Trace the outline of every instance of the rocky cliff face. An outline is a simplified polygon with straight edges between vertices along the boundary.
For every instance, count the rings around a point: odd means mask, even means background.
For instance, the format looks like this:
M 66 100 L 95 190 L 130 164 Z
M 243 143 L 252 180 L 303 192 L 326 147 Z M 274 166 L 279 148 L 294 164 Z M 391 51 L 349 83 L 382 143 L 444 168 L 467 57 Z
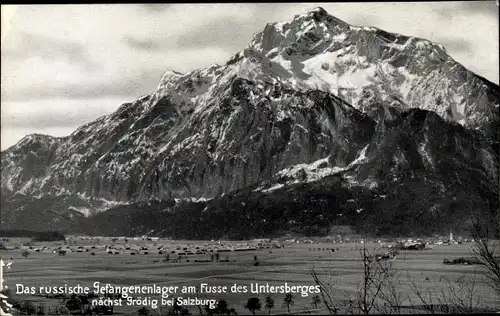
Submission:
M 86 196 L 120 201 L 145 200 L 152 198 L 179 197 L 211 198 L 269 178 L 283 168 L 300 163 L 308 163 L 329 156 L 332 162 L 341 166 L 349 164 L 372 136 L 374 121 L 335 96 L 319 91 L 298 92 L 263 82 L 259 84 L 233 76 L 210 100 L 203 111 L 193 111 L 187 114 L 177 111 L 176 104 L 168 95 L 152 102 L 141 101 L 124 105 L 115 114 L 82 127 L 66 139 L 55 141 L 52 149 L 47 154 L 31 153 L 31 147 L 26 147 L 25 143 L 41 144 L 38 139 L 26 139 L 6 153 L 6 159 L 10 159 L 13 170 L 32 156 L 41 158 L 34 166 L 37 173 L 30 173 L 34 177 L 26 177 L 28 170 L 20 166 L 21 172 L 5 184 L 14 192 L 57 195 L 61 192 L 78 193 Z M 29 150 L 27 159 L 22 152 Z
M 297 16 L 290 22 L 269 24 L 255 36 L 250 44 L 226 63 L 184 74 L 167 71 L 153 93 L 121 106 L 116 112 L 81 127 L 68 137 L 58 138 L 41 135 L 30 135 L 2 153 L 2 198 L 71 196 L 92 204 L 92 208 L 105 209 L 109 203 L 136 203 L 177 198 L 212 199 L 251 187 L 260 192 L 272 193 L 283 186 L 314 182 L 331 175 L 344 174 L 346 188 L 357 186 L 373 189 L 408 183 L 418 178 L 422 185 L 434 188 L 427 193 L 436 197 L 461 188 L 468 190 L 469 177 L 473 176 L 474 187 L 489 196 L 498 191 L 498 86 L 470 72 L 447 55 L 443 47 L 425 40 L 386 32 L 375 28 L 351 26 L 319 9 Z M 499 203 L 483 207 L 489 211 Z

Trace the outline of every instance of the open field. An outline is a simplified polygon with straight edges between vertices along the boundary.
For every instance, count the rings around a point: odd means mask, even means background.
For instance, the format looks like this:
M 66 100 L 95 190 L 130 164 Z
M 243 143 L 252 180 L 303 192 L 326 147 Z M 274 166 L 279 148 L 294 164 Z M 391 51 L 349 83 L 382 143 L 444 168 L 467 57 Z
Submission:
M 130 240 L 126 243 L 122 240 L 100 239 L 102 240 L 77 240 L 70 244 L 51 242 L 33 244 L 28 257 L 23 259 L 20 249 L 0 251 L 0 257 L 8 261 L 12 258 L 13 263 L 10 269 L 4 272 L 4 284 L 14 291 L 17 283 L 27 286 L 74 286 L 78 284 L 92 288 L 94 282 L 108 283 L 121 286 L 150 284 L 175 286 L 192 285 L 199 289 L 200 282 L 212 285 L 246 285 L 250 289 L 250 283 L 277 285 L 315 285 L 309 271 L 313 267 L 321 274 L 327 273 L 339 294 L 340 300 L 353 295 L 362 276 L 362 264 L 359 250 L 362 244 L 346 243 L 285 244 L 284 248 L 270 248 L 236 252 L 220 252 L 220 259 L 230 262 L 194 262 L 194 260 L 211 260 L 211 255 L 219 249 L 237 247 L 244 242 L 225 242 L 219 243 L 203 241 Z M 401 251 L 392 263 L 392 268 L 400 273 L 396 285 L 399 292 L 411 293 L 409 277 L 424 289 L 440 294 L 444 284 L 444 278 L 455 280 L 464 275 L 476 276 L 479 296 L 483 305 L 500 311 L 500 302 L 496 301 L 493 292 L 487 287 L 482 267 L 470 265 L 443 265 L 443 259 L 470 256 L 468 244 L 456 245 L 440 245 L 433 248 L 419 251 Z M 256 314 L 267 314 L 264 301 L 267 294 L 245 294 L 230 293 L 226 294 L 178 294 L 185 297 L 224 299 L 240 314 L 249 314 L 243 307 L 249 297 L 258 296 L 262 301 L 262 310 Z M 296 293 L 291 311 L 299 312 L 311 307 L 311 295 L 304 297 Z M 28 300 L 49 305 L 59 305 L 61 301 L 40 296 L 14 295 L 15 299 Z M 271 313 L 286 313 L 287 309 L 281 305 L 285 294 L 269 294 L 275 299 L 275 307 Z M 114 312 L 129 314 L 135 312 L 141 306 L 116 306 Z M 366 247 L 376 253 L 385 253 L 388 249 L 381 249 L 379 244 L 367 244 Z M 52 252 L 59 247 L 73 250 L 62 256 Z M 185 254 L 180 262 L 173 262 L 181 252 Z M 199 313 L 195 306 L 189 309 L 194 315 Z M 254 256 L 258 256 L 259 266 L 254 266 Z M 166 252 L 170 254 L 170 262 L 164 261 Z M 48 247 L 39 252 L 34 249 Z

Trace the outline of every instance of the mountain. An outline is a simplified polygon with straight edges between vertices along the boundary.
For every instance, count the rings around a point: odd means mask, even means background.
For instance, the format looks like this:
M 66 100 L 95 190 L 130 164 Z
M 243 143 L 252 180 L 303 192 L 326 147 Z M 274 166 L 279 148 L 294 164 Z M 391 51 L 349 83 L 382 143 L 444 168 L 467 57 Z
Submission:
M 282 223 L 248 231 L 245 236 L 274 233 L 306 225 L 309 211 L 321 216 L 317 225 L 331 225 L 342 214 L 350 212 L 348 223 L 354 225 L 385 219 L 381 226 L 401 223 L 400 233 L 411 230 L 421 233 L 433 233 L 441 228 L 418 231 L 430 219 L 452 218 L 450 226 L 464 225 L 473 210 L 483 217 L 496 218 L 498 209 L 498 86 L 470 72 L 447 55 L 444 47 L 426 40 L 387 32 L 371 27 L 353 27 L 317 8 L 286 23 L 272 23 L 256 34 L 249 45 L 223 65 L 215 65 L 183 74 L 173 71 L 166 72 L 153 93 L 121 106 L 117 111 L 81 127 L 67 137 L 59 138 L 43 135 L 29 135 L 1 154 L 2 170 L 2 226 L 26 229 L 15 214 L 41 211 L 27 205 L 41 205 L 36 201 L 57 198 L 65 202 L 50 206 L 60 215 L 76 209 L 88 216 L 86 224 L 67 218 L 67 227 L 84 227 L 98 233 L 147 231 L 151 229 L 180 237 L 180 230 L 163 221 L 163 225 L 150 223 L 154 213 L 165 219 L 178 216 L 181 221 L 192 210 L 202 211 L 203 225 L 187 220 L 184 227 L 199 227 L 197 238 L 232 231 L 221 226 L 220 215 L 245 218 L 241 223 L 253 227 L 260 221 L 280 214 Z M 249 223 L 249 208 L 241 203 L 264 210 Z M 158 209 L 140 220 L 152 203 Z M 381 234 L 391 232 L 374 225 L 372 231 Z M 311 210 L 299 209 L 297 205 L 308 205 Z M 404 221 L 414 224 L 414 228 L 403 225 Z M 360 207 L 353 211 L 352 200 Z M 319 196 L 323 204 L 313 202 Z M 143 222 L 140 230 L 134 223 Z M 109 221 L 103 228 L 103 217 Z
M 140 202 L 114 207 L 89 219 L 89 232 L 94 234 L 139 235 L 150 233 L 182 239 L 218 239 L 222 238 L 247 239 L 258 236 L 269 237 L 292 232 L 308 236 L 323 235 L 330 230 L 332 224 L 355 226 L 358 231 L 378 236 L 423 236 L 446 232 L 452 229 L 458 234 L 469 234 L 470 217 L 477 217 L 491 224 L 498 220 L 498 178 L 489 178 L 499 173 L 495 160 L 485 148 L 477 153 L 476 149 L 484 145 L 483 135 L 471 132 L 456 124 L 451 125 L 432 112 L 413 108 L 392 120 L 384 122 L 385 127 L 375 128 L 372 142 L 363 148 L 350 164 L 340 167 L 329 157 L 306 164 L 297 164 L 283 170 L 270 179 L 211 199 L 192 202 L 184 201 L 158 201 Z M 494 225 L 491 230 L 498 233 Z M 111 229 L 108 223 L 115 223 Z
M 347 98 L 354 107 L 368 113 L 382 103 L 402 109 L 419 108 L 430 110 L 435 112 L 445 119 L 458 122 L 468 127 L 476 128 L 488 121 L 494 114 L 498 114 L 498 86 L 472 73 L 456 62 L 447 53 L 443 46 L 423 39 L 391 33 L 372 27 L 355 27 L 327 14 L 325 10 L 319 8 L 307 14 L 297 15 L 292 22 L 267 24 L 263 31 L 256 34 L 250 46 L 235 58 L 241 58 L 246 54 L 270 64 L 263 76 L 285 82 L 299 89 L 320 89 Z

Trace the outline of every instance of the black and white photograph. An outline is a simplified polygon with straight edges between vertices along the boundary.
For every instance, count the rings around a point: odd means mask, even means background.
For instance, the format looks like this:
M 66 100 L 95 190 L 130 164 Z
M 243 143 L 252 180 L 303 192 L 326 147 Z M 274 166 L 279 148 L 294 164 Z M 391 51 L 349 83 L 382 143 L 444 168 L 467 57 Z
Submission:
M 499 77 L 499 1 L 434 1 L 412 2 L 69 4 L 1 5 L 1 114 L 0 315 L 137 315 L 144 316 L 466 314 L 500 314 Z

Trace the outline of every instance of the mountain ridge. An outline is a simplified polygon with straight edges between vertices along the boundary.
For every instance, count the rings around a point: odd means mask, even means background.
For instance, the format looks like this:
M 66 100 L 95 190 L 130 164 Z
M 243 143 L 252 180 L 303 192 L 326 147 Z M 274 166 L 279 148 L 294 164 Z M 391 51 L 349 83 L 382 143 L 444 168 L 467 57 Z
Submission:
M 457 179 L 463 181 L 465 173 L 483 181 L 474 184 L 491 193 L 474 193 L 478 197 L 494 193 L 498 179 L 498 132 L 494 130 L 498 120 L 498 86 L 470 72 L 451 58 L 440 45 L 370 27 L 355 27 L 329 15 L 320 8 L 308 13 L 297 16 L 290 22 L 268 23 L 262 31 L 255 34 L 250 44 L 223 65 L 214 65 L 182 74 L 172 70 L 166 71 L 152 93 L 122 105 L 114 112 L 81 126 L 69 136 L 57 138 L 40 135 L 28 136 L 2 153 L 2 200 L 18 201 L 21 196 L 43 199 L 60 196 L 64 201 L 58 207 L 63 213 L 84 207 L 91 208 L 86 214 L 92 214 L 111 205 L 194 199 L 207 202 L 251 187 L 270 195 L 286 186 L 309 183 L 340 174 L 347 175 L 345 191 L 353 190 L 353 186 L 373 190 L 378 186 L 398 186 L 396 178 L 429 189 L 427 194 L 440 202 L 438 186 L 457 192 L 457 187 L 468 189 L 437 174 L 436 164 L 457 172 Z M 404 125 L 407 115 L 421 115 L 426 123 Z M 437 134 L 447 135 L 457 143 L 440 148 Z M 464 144 L 473 144 L 479 153 L 473 155 Z M 479 207 L 488 214 L 496 204 Z M 386 157 L 380 146 L 394 153 Z M 1 222 L 18 224 L 6 216 Z M 83 201 L 72 206 L 73 197 Z M 9 205 L 7 214 L 16 214 Z

